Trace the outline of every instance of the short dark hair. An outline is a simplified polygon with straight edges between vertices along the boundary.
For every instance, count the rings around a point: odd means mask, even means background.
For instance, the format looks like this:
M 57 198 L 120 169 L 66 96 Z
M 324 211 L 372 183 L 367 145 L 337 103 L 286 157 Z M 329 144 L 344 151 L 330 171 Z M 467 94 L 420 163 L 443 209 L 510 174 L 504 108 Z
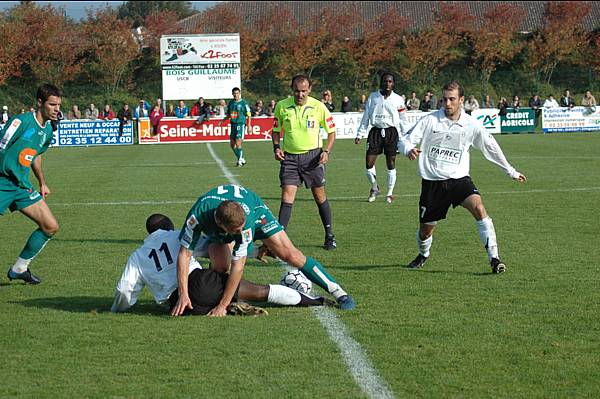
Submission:
M 50 84 L 43 84 L 38 88 L 37 93 L 37 99 L 41 100 L 42 103 L 46 102 L 49 97 L 51 96 L 62 97 L 60 89 L 54 85 Z
M 460 97 L 464 97 L 464 89 L 462 85 L 458 82 L 455 80 L 453 80 L 444 85 L 442 89 L 443 91 L 454 90 L 458 90 L 459 96 Z
M 217 208 L 215 212 L 215 217 L 217 221 L 227 227 L 236 228 L 243 225 L 245 221 L 245 213 L 242 207 L 239 203 L 230 200 L 226 200 L 221 203 Z
M 232 93 L 236 91 L 240 91 L 241 92 L 240 88 L 236 87 L 235 86 L 232 90 Z
M 160 229 L 169 231 L 174 229 L 173 223 L 170 218 L 162 214 L 153 214 L 149 216 L 146 222 L 146 231 L 150 234 Z
M 312 83 L 310 79 L 307 75 L 302 74 L 298 74 L 293 77 L 291 83 L 291 88 L 293 89 L 296 82 L 307 81 L 309 85 L 309 87 L 312 87 Z
M 394 74 L 390 72 L 384 71 L 381 75 L 380 80 L 380 84 L 383 83 L 385 77 L 389 76 L 392 77 L 393 82 L 395 83 L 395 78 Z

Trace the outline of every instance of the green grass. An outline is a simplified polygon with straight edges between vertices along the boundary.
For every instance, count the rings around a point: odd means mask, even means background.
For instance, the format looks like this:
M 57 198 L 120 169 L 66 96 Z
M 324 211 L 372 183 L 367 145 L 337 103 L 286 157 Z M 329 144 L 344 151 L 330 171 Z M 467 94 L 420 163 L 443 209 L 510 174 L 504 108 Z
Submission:
M 600 147 L 599 134 L 525 134 L 496 136 L 510 162 L 529 178 L 526 184 L 516 184 L 473 149 L 471 173 L 496 228 L 502 257 L 508 265 L 508 273 L 492 276 L 472 217 L 462 208 L 453 209 L 435 232 L 431 257 L 422 271 L 403 268 L 416 254 L 415 235 L 420 187 L 415 162 L 398 159 L 397 201 L 390 205 L 381 200 L 367 204 L 368 185 L 364 173 L 364 148 L 344 139 L 336 142 L 326 177 L 339 249 L 329 252 L 322 250 L 323 230 L 309 190 L 300 189 L 288 233 L 299 248 L 320 260 L 357 301 L 359 309 L 349 312 L 334 311 L 363 349 L 375 369 L 397 397 L 450 398 L 595 398 L 600 396 L 600 297 L 599 259 Z M 180 226 L 192 203 L 210 187 L 227 181 L 204 145 L 178 145 L 49 149 L 44 161 L 47 181 L 53 193 L 48 202 L 62 228 L 31 266 L 44 282 L 36 287 L 0 279 L 0 398 L 218 398 L 366 398 L 348 371 L 340 352 L 309 308 L 270 308 L 268 318 L 171 318 L 146 292 L 130 314 L 109 313 L 114 288 L 129 254 L 143 241 L 145 217 L 154 212 L 166 213 Z M 276 215 L 279 207 L 278 167 L 268 143 L 246 143 L 247 167 L 233 168 L 233 156 L 227 144 L 212 144 L 240 182 L 260 194 Z M 17 212 L 0 218 L 0 256 L 6 272 L 35 225 Z M 263 265 L 250 260 L 244 276 L 260 283 L 278 282 L 281 272 L 276 264 Z M 377 164 L 380 182 L 386 181 L 383 158 Z

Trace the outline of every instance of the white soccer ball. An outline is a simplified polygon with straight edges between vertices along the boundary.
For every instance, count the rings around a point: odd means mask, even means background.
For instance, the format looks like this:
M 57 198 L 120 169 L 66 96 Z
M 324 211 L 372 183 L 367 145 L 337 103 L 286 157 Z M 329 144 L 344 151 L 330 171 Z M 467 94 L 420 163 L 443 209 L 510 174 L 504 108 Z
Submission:
M 296 290 L 306 294 L 310 294 L 312 287 L 312 283 L 303 273 L 296 269 L 293 270 L 285 271 L 281 278 L 280 284 Z

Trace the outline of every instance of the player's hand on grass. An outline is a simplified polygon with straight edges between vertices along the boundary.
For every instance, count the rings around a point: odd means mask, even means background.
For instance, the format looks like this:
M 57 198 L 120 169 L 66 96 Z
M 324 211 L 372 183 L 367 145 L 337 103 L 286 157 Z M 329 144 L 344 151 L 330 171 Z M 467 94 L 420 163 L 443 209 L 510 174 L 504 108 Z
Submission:
M 227 307 L 220 304 L 217 305 L 217 306 L 210 311 L 207 315 L 207 316 L 212 317 L 225 317 L 227 314 Z
M 172 316 L 180 316 L 184 312 L 186 308 L 192 309 L 192 306 L 191 301 L 187 295 L 185 296 L 180 296 L 176 304 L 171 313 Z

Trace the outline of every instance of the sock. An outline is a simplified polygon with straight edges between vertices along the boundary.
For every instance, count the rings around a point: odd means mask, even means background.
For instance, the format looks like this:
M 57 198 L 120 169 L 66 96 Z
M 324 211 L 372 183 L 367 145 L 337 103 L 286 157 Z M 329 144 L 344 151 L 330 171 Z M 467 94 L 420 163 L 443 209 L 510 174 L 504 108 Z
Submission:
M 278 219 L 279 219 L 279 223 L 283 226 L 286 231 L 287 227 L 291 218 L 293 204 L 289 203 L 281 202 L 280 207 Z
M 301 297 L 299 292 L 291 288 L 281 285 L 269 284 L 269 292 L 267 302 L 272 303 L 283 305 L 298 305 L 301 301 Z
M 43 249 L 46 244 L 52 237 L 46 234 L 39 228 L 31 234 L 19 256 L 20 258 L 25 259 L 31 260 Z
M 330 206 L 327 200 L 322 203 L 318 205 L 319 212 L 321 219 L 323 225 L 325 230 L 326 235 L 329 236 L 333 235 L 332 226 L 331 227 L 332 221 L 332 215 L 331 211 Z
M 334 296 L 336 299 L 347 294 L 327 272 L 319 262 L 310 257 L 306 257 L 306 262 L 300 270 L 302 273 L 314 283 L 318 285 Z
M 19 257 L 16 262 L 12 267 L 11 270 L 14 272 L 19 274 L 24 272 L 27 270 L 30 263 L 32 259 L 24 259 L 20 257 Z
M 269 289 L 268 302 L 283 305 L 317 306 L 323 305 L 323 297 L 315 297 L 302 293 L 291 288 L 280 285 L 269 284 Z
M 419 251 L 420 254 L 425 257 L 429 257 L 430 253 L 430 249 L 432 244 L 432 240 L 433 236 L 431 236 L 427 239 L 425 240 L 421 240 L 419 232 L 417 228 L 416 238 Z
M 396 180 L 396 169 L 392 169 L 387 171 L 387 173 L 388 193 L 387 194 L 388 196 L 393 195 L 393 191 L 395 186 Z
M 489 216 L 485 218 L 476 222 L 481 240 L 487 252 L 488 256 L 488 260 L 490 260 L 490 262 L 492 258 L 499 258 L 496 237 L 495 229 L 491 218 Z
M 236 147 L 234 147 L 233 151 L 235 155 L 238 160 L 240 159 L 241 153 L 240 149 Z
M 371 185 L 371 187 L 373 190 L 377 189 L 376 173 L 376 169 L 374 165 L 372 168 L 368 169 L 366 169 L 366 175 L 368 180 Z
M 241 147 L 239 147 L 239 159 L 244 159 L 243 154 L 243 148 Z

